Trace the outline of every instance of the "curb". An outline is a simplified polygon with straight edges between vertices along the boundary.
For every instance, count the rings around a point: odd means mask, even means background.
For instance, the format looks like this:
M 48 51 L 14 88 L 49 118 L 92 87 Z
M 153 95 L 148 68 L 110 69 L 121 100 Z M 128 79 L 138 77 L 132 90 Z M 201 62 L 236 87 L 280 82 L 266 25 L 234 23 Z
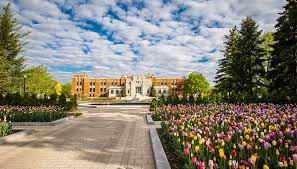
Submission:
M 13 141 L 20 138 L 24 137 L 31 134 L 34 130 L 30 129 L 26 129 L 26 130 L 21 131 L 7 136 L 0 138 L 0 145 L 5 143 L 8 142 Z
M 149 130 L 150 136 L 152 147 L 153 153 L 156 169 L 171 169 L 167 158 L 163 148 L 158 134 L 156 129 L 154 128 L 150 128 Z
M 47 122 L 12 122 L 12 126 L 54 126 L 62 123 L 74 118 L 74 116 L 68 116 L 66 117 L 61 119 L 55 120 L 57 121 Z
M 161 121 L 154 121 L 151 116 L 152 115 L 148 115 L 146 116 L 147 118 L 147 124 L 150 125 L 160 125 L 161 123 Z

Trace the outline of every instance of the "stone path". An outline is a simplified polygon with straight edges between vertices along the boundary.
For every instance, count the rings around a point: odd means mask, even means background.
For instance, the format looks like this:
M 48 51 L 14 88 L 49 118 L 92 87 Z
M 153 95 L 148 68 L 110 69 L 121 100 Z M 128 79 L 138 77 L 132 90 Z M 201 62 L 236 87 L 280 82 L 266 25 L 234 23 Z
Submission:
M 84 112 L 84 116 L 77 119 L 72 120 L 60 125 L 51 127 L 38 127 L 37 131 L 30 136 L 12 143 L 8 143 L 0 146 L 0 169 L 38 169 L 47 168 L 54 169 L 63 168 L 68 169 L 73 168 L 90 169 L 88 168 L 105 169 L 155 169 L 148 130 L 145 119 L 145 114 L 148 110 L 147 106 L 105 106 L 98 108 L 80 108 L 79 111 Z

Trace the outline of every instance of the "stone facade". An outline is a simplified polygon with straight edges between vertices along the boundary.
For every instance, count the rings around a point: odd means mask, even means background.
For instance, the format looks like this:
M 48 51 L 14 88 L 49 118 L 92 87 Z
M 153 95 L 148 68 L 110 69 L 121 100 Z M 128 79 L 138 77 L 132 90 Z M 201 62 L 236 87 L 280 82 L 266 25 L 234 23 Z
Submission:
M 176 95 L 182 95 L 182 87 L 184 83 L 185 79 L 184 77 L 180 78 L 159 78 L 152 75 L 138 75 L 122 76 L 119 78 L 89 78 L 86 73 L 78 73 L 73 75 L 72 82 L 72 92 L 71 90 L 72 95 L 76 94 L 80 97 L 98 97 L 102 96 L 113 97 L 121 97 L 126 96 L 133 97 L 137 95 L 147 96 Z

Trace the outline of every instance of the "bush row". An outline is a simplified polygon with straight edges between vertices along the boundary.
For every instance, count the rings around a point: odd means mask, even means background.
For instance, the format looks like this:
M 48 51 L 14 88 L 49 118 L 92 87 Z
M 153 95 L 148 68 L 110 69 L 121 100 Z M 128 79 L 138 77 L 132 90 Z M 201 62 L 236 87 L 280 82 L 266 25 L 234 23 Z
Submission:
M 53 94 L 49 96 L 45 96 L 41 98 L 37 98 L 37 95 L 33 94 L 26 94 L 23 96 L 18 93 L 9 93 L 5 95 L 1 94 L 0 95 L 0 105 L 4 105 L 21 106 L 58 106 L 62 108 L 66 111 L 71 111 L 77 109 L 77 96 L 75 95 L 70 97 L 70 99 L 68 102 L 64 94 L 62 94 L 59 96 L 55 94 Z

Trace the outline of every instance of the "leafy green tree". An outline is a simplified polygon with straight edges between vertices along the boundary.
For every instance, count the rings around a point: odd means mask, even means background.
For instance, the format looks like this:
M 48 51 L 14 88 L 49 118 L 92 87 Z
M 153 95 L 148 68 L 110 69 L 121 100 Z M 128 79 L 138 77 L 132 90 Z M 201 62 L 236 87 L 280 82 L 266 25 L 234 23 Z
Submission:
M 26 83 L 26 92 L 30 93 L 41 94 L 46 93 L 50 95 L 55 93 L 55 85 L 57 84 L 56 80 L 54 80 L 53 76 L 50 75 L 47 69 L 47 67 L 43 66 L 33 66 L 33 67 L 26 69 L 23 73 L 27 76 Z M 23 91 L 23 86 L 21 86 L 21 91 Z
M 8 73 L 10 86 L 10 90 L 15 92 L 19 85 L 18 81 L 22 75 L 22 71 L 24 68 L 24 61 L 25 61 L 23 57 L 19 56 L 20 53 L 24 51 L 23 46 L 27 43 L 22 39 L 29 33 L 25 33 L 23 34 L 19 33 L 22 26 L 20 26 L 17 22 L 15 18 L 13 18 L 13 15 L 10 9 L 10 5 L 9 3 L 3 8 L 3 12 L 0 16 L 0 44 L 1 52 L 2 57 L 5 57 L 7 61 L 8 67 Z
M 71 83 L 69 82 L 62 84 L 62 94 L 64 94 L 67 98 L 70 97 L 71 93 Z
M 297 0 L 287 0 L 287 4 L 284 7 L 284 11 L 280 13 L 280 17 L 277 20 L 277 24 L 275 25 L 276 31 L 274 34 L 274 39 L 276 42 L 273 46 L 274 50 L 272 53 L 271 66 L 271 70 L 269 73 L 269 77 L 271 78 L 272 82 L 270 90 L 275 93 L 276 97 L 284 99 L 284 98 L 291 99 L 297 99 L 297 9 Z
M 208 81 L 207 81 L 203 75 L 203 74 L 196 72 L 192 72 L 186 80 L 184 86 L 184 93 L 192 95 L 197 94 L 201 95 L 202 93 L 205 94 L 209 93 L 210 91 L 210 85 Z

